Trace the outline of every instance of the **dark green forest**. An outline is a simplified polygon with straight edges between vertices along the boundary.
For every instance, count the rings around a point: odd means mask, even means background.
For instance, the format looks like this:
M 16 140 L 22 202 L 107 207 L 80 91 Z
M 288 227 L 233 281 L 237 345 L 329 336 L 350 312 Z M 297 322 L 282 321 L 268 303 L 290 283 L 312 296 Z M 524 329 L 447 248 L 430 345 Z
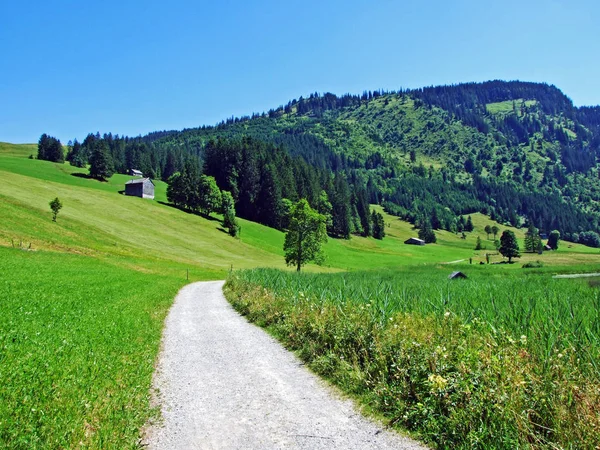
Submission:
M 232 193 L 238 215 L 283 230 L 286 226 L 286 215 L 292 202 L 305 197 L 313 208 L 329 216 L 328 231 L 334 237 L 349 238 L 352 233 L 372 236 L 374 221 L 368 204 L 383 204 L 388 212 L 413 222 L 417 227 L 460 231 L 461 216 L 480 211 L 501 222 L 517 226 L 534 226 L 545 234 L 557 229 L 565 239 L 600 246 L 600 107 L 576 107 L 557 87 L 542 83 L 491 81 L 408 90 L 364 92 L 360 95 L 311 94 L 260 114 L 228 119 L 218 124 L 179 131 L 160 131 L 132 138 L 91 133 L 83 142 L 70 142 L 64 159 L 77 166 L 87 165 L 100 147 L 110 158 L 111 169 L 122 174 L 135 167 L 148 176 L 169 181 L 173 175 L 186 171 L 214 177 L 219 188 Z M 55 149 L 48 152 L 57 159 Z

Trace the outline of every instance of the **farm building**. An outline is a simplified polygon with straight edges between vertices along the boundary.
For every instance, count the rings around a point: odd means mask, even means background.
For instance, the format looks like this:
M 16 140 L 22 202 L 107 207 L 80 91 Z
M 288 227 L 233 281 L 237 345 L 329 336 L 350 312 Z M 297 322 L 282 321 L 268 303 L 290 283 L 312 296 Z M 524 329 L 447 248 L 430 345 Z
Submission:
M 125 185 L 125 194 L 131 196 L 135 196 L 139 197 L 144 198 L 154 199 L 154 185 L 150 178 L 142 178 L 128 181 Z
M 412 237 L 403 242 L 406 244 L 413 245 L 425 245 L 425 241 L 424 240 Z
M 448 279 L 466 279 L 467 277 L 464 273 L 459 271 L 454 271 L 456 272 L 452 272 L 448 277 Z
M 130 169 L 130 175 L 132 176 L 143 177 L 143 173 L 140 171 L 136 169 Z

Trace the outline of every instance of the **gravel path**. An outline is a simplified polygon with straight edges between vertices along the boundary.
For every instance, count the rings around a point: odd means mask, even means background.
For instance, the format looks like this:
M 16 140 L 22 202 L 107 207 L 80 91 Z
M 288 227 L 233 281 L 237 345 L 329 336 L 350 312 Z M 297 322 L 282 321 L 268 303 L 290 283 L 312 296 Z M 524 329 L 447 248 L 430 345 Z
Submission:
M 202 282 L 189 285 L 180 291 L 166 321 L 163 344 L 154 383 L 162 409 L 163 423 L 148 427 L 144 442 L 151 449 L 425 449 L 415 442 L 388 431 L 360 416 L 348 400 L 343 400 L 313 374 L 303 367 L 301 362 L 261 329 L 249 323 L 233 310 L 222 294 L 223 282 Z
M 559 279 L 582 278 L 589 277 L 600 277 L 600 273 L 584 273 L 580 274 L 570 274 L 556 275 L 552 278 Z

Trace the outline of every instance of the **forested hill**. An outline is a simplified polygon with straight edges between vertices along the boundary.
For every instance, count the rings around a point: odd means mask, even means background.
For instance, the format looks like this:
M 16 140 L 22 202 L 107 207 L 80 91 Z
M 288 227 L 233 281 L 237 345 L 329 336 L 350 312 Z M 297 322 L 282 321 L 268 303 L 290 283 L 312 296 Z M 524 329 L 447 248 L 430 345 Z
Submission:
M 173 173 L 183 170 L 186 158 L 197 157 L 201 168 L 234 193 L 246 170 L 263 175 L 267 169 L 275 191 L 274 197 L 306 195 L 315 204 L 324 190 L 330 202 L 338 195 L 334 186 L 346 183 L 350 232 L 362 232 L 358 210 L 362 201 L 383 203 L 389 211 L 420 225 L 429 222 L 434 228 L 457 229 L 461 215 L 480 211 L 513 225 L 532 225 L 547 233 L 557 228 L 566 238 L 598 244 L 600 202 L 600 107 L 577 107 L 556 87 L 539 83 L 492 81 L 392 92 L 366 92 L 360 95 L 311 94 L 261 114 L 228 119 L 216 126 L 152 133 L 140 138 L 125 139 L 104 135 L 119 172 L 134 166 L 153 176 L 167 180 Z M 225 169 L 217 164 L 203 163 L 214 157 L 217 148 L 219 157 L 230 162 Z M 253 161 L 242 163 L 241 153 L 251 153 L 258 148 Z M 259 180 L 249 194 L 249 198 L 256 200 L 261 187 Z M 292 170 L 285 173 L 279 165 L 288 156 L 287 168 Z M 280 221 L 254 217 L 260 221 L 277 225 Z M 240 205 L 242 210 L 256 211 L 251 205 Z M 85 144 L 79 152 L 85 158 Z

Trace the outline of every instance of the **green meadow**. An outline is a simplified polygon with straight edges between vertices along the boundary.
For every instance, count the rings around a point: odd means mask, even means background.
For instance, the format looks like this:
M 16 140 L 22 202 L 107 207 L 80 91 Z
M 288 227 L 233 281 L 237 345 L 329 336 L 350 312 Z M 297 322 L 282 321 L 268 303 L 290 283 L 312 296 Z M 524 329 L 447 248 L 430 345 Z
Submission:
M 130 176 L 114 175 L 107 183 L 87 178 L 85 169 L 33 159 L 37 146 L 0 143 L 0 303 L 3 313 L 0 317 L 0 446 L 12 448 L 138 448 L 141 427 L 154 412 L 149 405 L 151 375 L 155 364 L 164 319 L 177 290 L 190 281 L 226 278 L 233 268 L 230 288 L 245 299 L 241 304 L 253 319 L 268 324 L 290 305 L 302 304 L 312 311 L 343 311 L 349 318 L 357 305 L 362 313 L 348 322 L 336 319 L 335 323 L 349 326 L 346 332 L 300 309 L 298 322 L 281 322 L 286 329 L 278 335 L 304 336 L 308 347 L 314 344 L 303 333 L 314 324 L 315 350 L 312 367 L 333 379 L 335 354 L 320 350 L 319 339 L 328 339 L 328 350 L 336 339 L 319 335 L 322 324 L 346 336 L 356 327 L 373 331 L 382 324 L 401 319 L 427 350 L 446 335 L 437 328 L 448 311 L 456 321 L 478 331 L 471 337 L 485 348 L 497 341 L 490 327 L 519 341 L 521 333 L 528 336 L 526 351 L 538 362 L 544 359 L 543 349 L 575 348 L 574 356 L 585 343 L 597 357 L 597 290 L 588 286 L 588 280 L 552 280 L 553 273 L 599 272 L 599 250 L 561 241 L 559 251 L 524 256 L 513 265 L 479 265 L 489 252 L 492 263 L 503 261 L 483 231 L 485 225 L 500 225 L 479 214 L 471 215 L 476 229 L 464 239 L 449 232 L 437 232 L 438 243 L 421 247 L 405 245 L 404 240 L 417 234 L 411 225 L 385 213 L 386 239 L 354 237 L 349 241 L 328 239 L 325 266 L 308 265 L 300 276 L 283 263 L 283 233 L 242 219 L 240 239 L 231 238 L 221 227 L 219 216 L 207 218 L 178 210 L 166 204 L 166 184 L 156 180 L 156 200 L 127 197 L 120 193 Z M 402 416 L 377 407 L 378 390 L 344 381 L 371 406 L 405 428 L 424 414 L 413 416 L 415 402 L 406 401 Z M 274 298 L 287 299 L 263 310 L 261 296 L 249 295 L 257 285 L 268 287 Z M 597 381 L 597 372 L 584 354 L 573 372 Z M 447 284 L 446 275 L 454 270 L 464 270 L 470 277 L 467 283 Z M 352 363 L 342 379 L 371 380 Z M 57 196 L 64 205 L 54 223 L 48 203 Z M 543 269 L 521 269 L 522 264 L 542 260 Z M 408 318 L 415 319 L 425 334 L 417 334 Z M 546 314 L 559 314 L 564 320 L 543 321 Z M 432 429 L 416 431 L 431 443 Z M 477 235 L 486 248 L 474 251 Z M 453 426 L 458 420 L 454 422 L 435 421 L 436 426 Z M 265 272 L 245 271 L 261 267 L 278 270 Z M 524 232 L 513 228 L 522 245 Z M 380 335 L 357 333 L 369 340 Z M 587 400 L 589 384 L 581 384 Z M 524 332 L 529 326 L 539 336 Z M 301 291 L 310 302 L 298 299 Z

